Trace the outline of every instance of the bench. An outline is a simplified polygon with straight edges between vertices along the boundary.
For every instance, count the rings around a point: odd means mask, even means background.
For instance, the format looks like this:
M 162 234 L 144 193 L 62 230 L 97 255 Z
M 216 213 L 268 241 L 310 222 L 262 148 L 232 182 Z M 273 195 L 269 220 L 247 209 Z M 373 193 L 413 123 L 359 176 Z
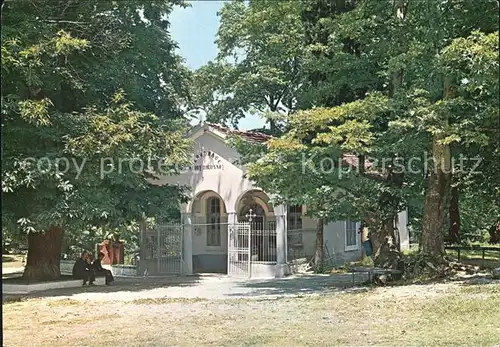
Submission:
M 60 271 L 61 275 L 72 275 L 72 271 L 75 261 L 76 260 L 60 260 Z M 100 273 L 96 275 L 96 280 L 95 278 L 94 284 L 99 285 L 105 285 L 105 276 Z M 104 266 L 102 267 L 107 268 L 105 264 Z
M 482 266 L 484 269 L 485 261 L 485 252 L 488 251 L 495 251 L 500 252 L 500 247 L 486 246 L 444 246 L 445 250 L 453 250 L 457 251 L 457 257 L 458 262 L 460 262 L 461 252 L 462 250 L 467 251 L 467 250 L 472 251 L 482 251 Z
M 355 273 L 367 273 L 369 276 L 369 280 L 371 283 L 373 276 L 374 275 L 381 275 L 398 274 L 402 274 L 402 270 L 388 269 L 373 267 L 353 267 L 355 268 L 351 268 L 352 277 L 353 281 L 353 286 L 355 283 Z

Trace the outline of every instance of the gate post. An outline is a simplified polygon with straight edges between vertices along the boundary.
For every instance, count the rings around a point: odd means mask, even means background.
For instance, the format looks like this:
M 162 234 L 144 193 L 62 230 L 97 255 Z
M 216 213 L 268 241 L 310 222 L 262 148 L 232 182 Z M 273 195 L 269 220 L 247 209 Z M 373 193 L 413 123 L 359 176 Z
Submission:
M 161 273 L 161 267 L 160 263 L 161 259 L 161 241 L 165 242 L 163 241 L 165 240 L 160 240 L 160 237 L 163 236 L 164 233 L 160 233 L 160 228 L 155 222 L 155 228 L 157 232 L 157 249 L 156 253 L 157 259 L 157 267 L 156 272 L 157 274 Z
M 183 264 L 182 269 L 182 273 L 185 275 L 189 275 L 193 274 L 193 266 L 192 259 L 193 255 L 192 248 L 193 244 L 192 239 L 192 222 L 191 217 L 192 219 L 191 213 L 182 213 L 182 231 L 183 235 L 182 240 L 183 241 L 182 260 Z
M 147 230 L 146 219 L 146 217 L 144 213 L 143 213 L 142 217 L 139 222 L 140 236 L 140 246 L 139 253 L 140 251 L 139 260 L 139 264 L 135 266 L 137 266 L 138 275 L 143 275 L 145 272 L 147 268 L 146 255 L 146 245 L 145 234 Z
M 252 246 L 251 231 L 252 233 L 251 223 L 248 223 L 248 277 L 250 280 L 252 271 L 251 272 L 252 262 Z
M 276 240 L 277 260 L 275 276 L 279 278 L 283 277 L 287 274 L 286 255 L 286 235 L 287 213 L 287 207 L 284 205 L 280 205 L 275 208 L 276 224 Z
M 232 270 L 231 266 L 234 262 L 238 260 L 238 254 L 230 251 L 235 247 L 234 240 L 238 240 L 237 229 L 237 216 L 236 212 L 227 212 L 228 217 L 227 240 L 227 254 L 228 252 L 227 261 L 227 269 L 226 273 L 229 275 Z

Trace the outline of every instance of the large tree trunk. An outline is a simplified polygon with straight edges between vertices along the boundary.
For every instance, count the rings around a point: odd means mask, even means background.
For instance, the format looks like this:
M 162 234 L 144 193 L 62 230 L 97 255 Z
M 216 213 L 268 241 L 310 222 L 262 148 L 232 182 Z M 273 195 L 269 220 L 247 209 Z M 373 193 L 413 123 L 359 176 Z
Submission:
M 491 226 L 489 230 L 490 238 L 489 243 L 492 244 L 500 244 L 500 221 L 498 221 L 498 222 Z
M 24 271 L 23 278 L 30 281 L 36 281 L 55 280 L 60 278 L 60 259 L 62 242 L 64 233 L 62 228 L 55 226 L 42 233 L 28 233 L 28 251 L 27 264 Z
M 370 239 L 373 250 L 373 258 L 374 266 L 389 269 L 400 269 L 401 259 L 399 236 L 399 230 L 396 236 L 395 221 L 397 217 L 397 210 L 394 215 L 385 219 L 373 219 L 372 226 L 370 233 Z M 393 98 L 402 85 L 403 81 L 404 71 L 400 69 L 393 72 L 392 77 L 392 87 L 390 90 L 390 97 Z M 391 187 L 401 188 L 404 180 L 404 173 L 395 173 L 390 170 L 387 177 L 387 181 Z M 404 0 L 396 0 L 394 4 L 395 11 L 395 15 L 399 22 L 403 22 L 406 15 L 406 6 Z M 382 193 L 379 203 L 379 209 L 383 211 L 387 202 L 390 201 L 392 205 L 398 197 L 393 196 L 392 194 Z
M 449 212 L 449 242 L 454 243 L 460 243 L 460 221 L 459 198 L 459 189 L 455 184 L 451 189 L 451 195 L 449 209 L 448 214 Z
M 449 144 L 442 144 L 441 141 L 444 137 L 443 133 L 432 136 L 432 152 L 434 163 L 427 180 L 427 185 L 424 197 L 424 211 L 422 221 L 422 231 L 420 241 L 419 248 L 425 258 L 434 263 L 442 263 L 444 260 L 444 225 L 446 204 L 451 185 L 451 149 Z M 450 80 L 446 76 L 444 84 L 444 98 L 452 98 L 452 93 Z
M 425 257 L 433 261 L 442 262 L 444 254 L 444 226 L 446 202 L 450 187 L 450 170 L 451 162 L 449 145 L 443 145 L 439 143 L 440 138 L 435 136 L 433 140 L 433 154 L 436 161 L 436 165 L 431 171 L 427 181 L 427 186 L 424 198 L 424 212 L 422 220 L 422 232 L 419 247 Z
M 404 71 L 401 69 L 397 69 L 399 70 L 394 71 L 392 75 L 392 87 L 390 90 L 390 97 L 393 98 L 396 94 L 396 93 L 400 88 L 403 82 Z M 394 0 L 394 6 L 395 16 L 401 24 L 405 19 L 407 10 L 407 5 L 405 0 Z
M 324 244 L 323 232 L 324 228 L 324 220 L 321 218 L 318 219 L 316 234 L 316 247 L 314 263 L 315 264 L 315 268 L 317 272 L 321 272 L 323 270 L 324 252 L 323 246 Z
M 399 269 L 401 257 L 400 251 L 396 242 L 396 230 L 394 226 L 394 218 L 389 218 L 385 220 L 373 223 L 370 232 L 370 239 L 373 250 L 373 261 L 375 266 L 378 267 L 392 269 Z

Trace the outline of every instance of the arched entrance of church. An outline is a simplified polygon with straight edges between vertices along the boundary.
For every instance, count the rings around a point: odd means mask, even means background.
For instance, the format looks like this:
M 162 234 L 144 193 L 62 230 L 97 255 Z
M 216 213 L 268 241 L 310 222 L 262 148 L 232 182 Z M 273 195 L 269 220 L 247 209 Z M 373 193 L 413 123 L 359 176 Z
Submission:
M 227 273 L 227 244 L 228 222 L 227 211 L 225 203 L 221 196 L 212 190 L 198 193 L 193 202 L 191 211 L 192 215 L 192 250 L 193 272 L 198 273 Z
M 266 194 L 261 191 L 255 190 L 245 193 L 240 200 L 238 206 L 238 222 L 250 222 L 251 232 L 251 246 L 252 262 L 263 263 L 276 263 L 276 225 L 272 205 L 269 204 L 269 199 Z

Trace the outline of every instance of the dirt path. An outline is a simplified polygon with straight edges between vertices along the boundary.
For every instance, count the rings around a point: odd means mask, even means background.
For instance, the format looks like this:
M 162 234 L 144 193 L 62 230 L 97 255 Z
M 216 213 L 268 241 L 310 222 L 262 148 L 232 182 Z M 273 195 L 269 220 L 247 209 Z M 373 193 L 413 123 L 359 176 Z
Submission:
M 186 282 L 186 278 L 167 281 L 151 278 L 138 283 L 114 287 L 78 288 L 79 292 L 63 292 L 30 298 L 25 301 L 4 304 L 4 346 L 92 346 L 98 345 L 131 347 L 138 346 L 325 346 L 492 346 L 500 340 L 500 328 L 497 323 L 500 318 L 500 283 L 449 283 L 379 288 L 343 288 L 339 281 L 332 282 L 331 276 L 305 276 L 279 281 L 237 281 L 222 277 L 211 276 Z
M 188 277 L 132 278 L 118 278 L 112 287 L 89 287 L 51 290 L 46 292 L 34 293 L 33 297 L 44 297 L 48 300 L 70 299 L 84 301 L 127 301 L 141 299 L 174 298 L 195 299 L 199 298 L 211 300 L 236 299 L 252 298 L 257 299 L 284 297 L 292 297 L 308 295 L 322 295 L 352 288 L 352 275 L 338 274 L 334 275 L 298 275 L 281 279 L 253 280 L 236 279 L 223 275 L 209 275 Z M 367 280 L 367 276 L 357 274 L 354 282 L 358 284 Z

